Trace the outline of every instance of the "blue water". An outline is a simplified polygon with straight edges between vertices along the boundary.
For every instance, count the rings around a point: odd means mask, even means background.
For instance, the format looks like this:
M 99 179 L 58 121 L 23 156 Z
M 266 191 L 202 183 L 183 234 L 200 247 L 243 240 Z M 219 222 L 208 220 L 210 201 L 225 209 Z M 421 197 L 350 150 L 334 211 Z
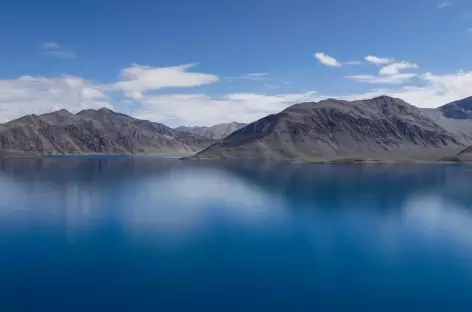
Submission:
M 40 159 L 0 159 L 0 311 L 222 311 L 472 311 L 472 166 L 462 165 L 283 165 L 194 162 L 153 158 L 95 158 L 68 157 Z

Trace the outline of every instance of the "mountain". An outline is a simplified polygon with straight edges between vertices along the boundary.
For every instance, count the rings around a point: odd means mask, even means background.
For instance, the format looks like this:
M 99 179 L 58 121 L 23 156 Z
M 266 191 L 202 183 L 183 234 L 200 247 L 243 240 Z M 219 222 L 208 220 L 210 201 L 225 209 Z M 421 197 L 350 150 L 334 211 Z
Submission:
M 472 97 L 464 99 L 447 104 L 435 109 L 422 109 L 423 112 L 436 122 L 440 126 L 457 135 L 463 140 L 468 141 L 472 140 Z
M 453 102 L 440 107 L 439 109 L 446 117 L 456 119 L 472 119 L 472 96 L 470 97 Z
M 192 157 L 196 159 L 258 159 L 300 161 L 366 160 L 399 161 L 422 160 L 437 160 L 446 156 L 455 155 L 472 142 L 472 138 L 465 134 L 449 130 L 430 117 L 438 112 L 425 111 L 396 98 L 383 96 L 372 99 L 351 102 L 333 99 L 297 104 L 277 114 L 270 115 L 246 126 Z
M 76 114 L 63 110 L 41 115 L 29 115 L 0 125 L 0 149 L 4 154 L 10 151 L 43 154 L 87 154 L 91 153 L 116 154 L 143 154 L 166 153 L 191 154 L 211 145 L 214 141 L 188 133 L 175 130 L 162 124 L 134 118 L 130 116 L 118 113 L 106 108 L 102 108 L 98 110 L 84 110 Z
M 466 162 L 472 162 L 472 146 L 469 146 L 469 147 L 460 152 L 457 156 L 457 158 L 459 161 Z
M 208 127 L 188 127 L 184 126 L 176 128 L 176 130 L 192 133 L 210 139 L 219 140 L 226 137 L 232 133 L 247 125 L 243 123 L 231 122 L 233 123 L 223 123 Z

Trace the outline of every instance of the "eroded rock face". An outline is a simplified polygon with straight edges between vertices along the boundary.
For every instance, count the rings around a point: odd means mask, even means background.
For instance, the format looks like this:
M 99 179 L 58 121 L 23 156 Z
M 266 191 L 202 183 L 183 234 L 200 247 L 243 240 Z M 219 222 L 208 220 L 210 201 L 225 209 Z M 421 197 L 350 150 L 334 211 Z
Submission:
M 440 159 L 464 148 L 464 143 L 459 136 L 441 126 L 421 110 L 399 99 L 383 96 L 368 100 L 350 102 L 332 99 L 322 101 L 297 104 L 277 114 L 270 115 L 246 126 L 226 138 L 197 154 L 194 158 L 224 158 L 237 159 L 242 158 L 284 160 L 321 160 L 343 158 L 403 160 L 401 159 Z
M 0 126 L 0 150 L 24 152 L 42 154 L 84 154 L 93 153 L 116 154 L 136 154 L 173 153 L 192 154 L 214 143 L 214 141 L 181 131 L 177 131 L 162 124 L 137 119 L 130 116 L 118 113 L 108 109 L 103 108 L 98 110 L 84 110 L 75 115 L 65 110 L 58 111 L 42 115 L 30 115 L 11 121 Z

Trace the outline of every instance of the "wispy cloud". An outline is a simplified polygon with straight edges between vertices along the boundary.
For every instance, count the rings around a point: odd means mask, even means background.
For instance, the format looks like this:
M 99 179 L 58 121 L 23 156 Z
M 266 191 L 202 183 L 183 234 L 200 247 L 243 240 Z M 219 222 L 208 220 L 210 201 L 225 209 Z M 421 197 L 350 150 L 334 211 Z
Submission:
M 76 58 L 77 56 L 73 51 L 65 49 L 58 44 L 54 42 L 45 42 L 40 45 L 40 53 L 43 55 L 51 56 L 59 58 L 66 58 L 70 59 L 72 58 Z
M 122 70 L 120 74 L 121 81 L 114 84 L 113 89 L 123 91 L 126 96 L 133 99 L 138 99 L 143 96 L 142 92 L 157 90 L 165 88 L 190 87 L 196 87 L 213 83 L 219 80 L 218 76 L 210 74 L 195 72 L 191 72 L 188 70 L 199 64 L 186 64 L 177 66 L 165 67 L 160 68 L 133 64 Z
M 356 81 L 361 82 L 373 84 L 402 84 L 409 81 L 413 78 L 417 76 L 417 74 L 411 73 L 403 73 L 405 74 L 387 75 L 389 76 L 377 75 L 355 75 L 347 76 L 347 78 L 352 79 Z
M 341 63 L 336 59 L 335 58 L 325 54 L 326 53 L 320 52 L 319 52 L 314 55 L 317 60 L 322 64 L 332 67 L 341 67 Z
M 448 1 L 441 1 L 437 3 L 437 7 L 438 9 L 442 9 L 451 5 L 452 3 Z
M 377 65 L 381 65 L 378 75 L 364 74 L 346 76 L 346 78 L 352 79 L 356 81 L 361 82 L 373 84 L 402 84 L 408 82 L 418 74 L 414 73 L 401 73 L 401 71 L 408 69 L 417 69 L 418 65 L 410 62 L 402 61 L 396 61 L 392 58 L 381 58 L 374 56 L 367 56 L 365 58 L 367 62 L 373 63 Z
M 239 76 L 226 77 L 226 79 L 231 80 L 245 80 L 260 81 L 264 81 L 269 79 L 269 74 L 267 73 L 260 72 L 258 73 L 252 73 L 246 74 Z
M 359 61 L 350 61 L 342 62 L 331 56 L 327 55 L 323 52 L 319 52 L 314 54 L 314 56 L 321 64 L 332 67 L 339 67 L 347 65 L 362 65 L 363 63 Z
M 379 65 L 392 63 L 394 60 L 390 58 L 383 58 L 375 56 L 370 55 L 365 57 L 365 60 L 368 62 Z
M 380 73 L 381 75 L 385 75 L 390 76 L 397 75 L 399 74 L 401 70 L 410 69 L 414 69 L 418 68 L 418 65 L 413 63 L 402 61 L 400 62 L 396 62 L 381 68 Z

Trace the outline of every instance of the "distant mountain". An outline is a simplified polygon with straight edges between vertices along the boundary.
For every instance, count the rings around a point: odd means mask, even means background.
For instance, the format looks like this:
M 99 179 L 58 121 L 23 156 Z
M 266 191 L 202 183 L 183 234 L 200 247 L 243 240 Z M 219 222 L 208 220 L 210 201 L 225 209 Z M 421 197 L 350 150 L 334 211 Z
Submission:
M 445 156 L 455 155 L 472 141 L 472 137 L 455 129 L 450 131 L 430 117 L 438 112 L 425 111 L 396 98 L 382 96 L 373 99 L 351 102 L 333 99 L 315 102 L 297 104 L 277 114 L 270 115 L 246 126 L 194 156 L 195 159 L 260 159 L 300 161 L 363 160 L 369 159 L 398 161 L 421 160 L 438 160 Z M 472 134 L 472 123 L 471 128 L 466 130 Z
M 19 153 L 24 152 L 42 154 L 86 154 L 90 153 L 115 154 L 154 154 L 165 153 L 192 154 L 214 143 L 214 141 L 197 135 L 175 130 L 162 124 L 134 118 L 130 116 L 115 112 L 106 108 L 102 108 L 98 110 L 84 110 L 75 115 L 65 110 L 58 111 L 42 115 L 29 115 L 0 125 L 0 154 Z
M 469 147 L 460 152 L 457 156 L 458 160 L 464 162 L 472 162 L 472 146 L 469 146 Z
M 223 123 L 208 127 L 186 127 L 184 126 L 176 128 L 176 130 L 183 131 L 191 133 L 207 138 L 212 139 L 219 140 L 226 137 L 236 131 L 247 125 L 243 123 L 231 122 L 233 123 Z
M 439 109 L 446 117 L 454 119 L 472 119 L 472 96 L 467 98 L 450 103 L 440 107 Z

